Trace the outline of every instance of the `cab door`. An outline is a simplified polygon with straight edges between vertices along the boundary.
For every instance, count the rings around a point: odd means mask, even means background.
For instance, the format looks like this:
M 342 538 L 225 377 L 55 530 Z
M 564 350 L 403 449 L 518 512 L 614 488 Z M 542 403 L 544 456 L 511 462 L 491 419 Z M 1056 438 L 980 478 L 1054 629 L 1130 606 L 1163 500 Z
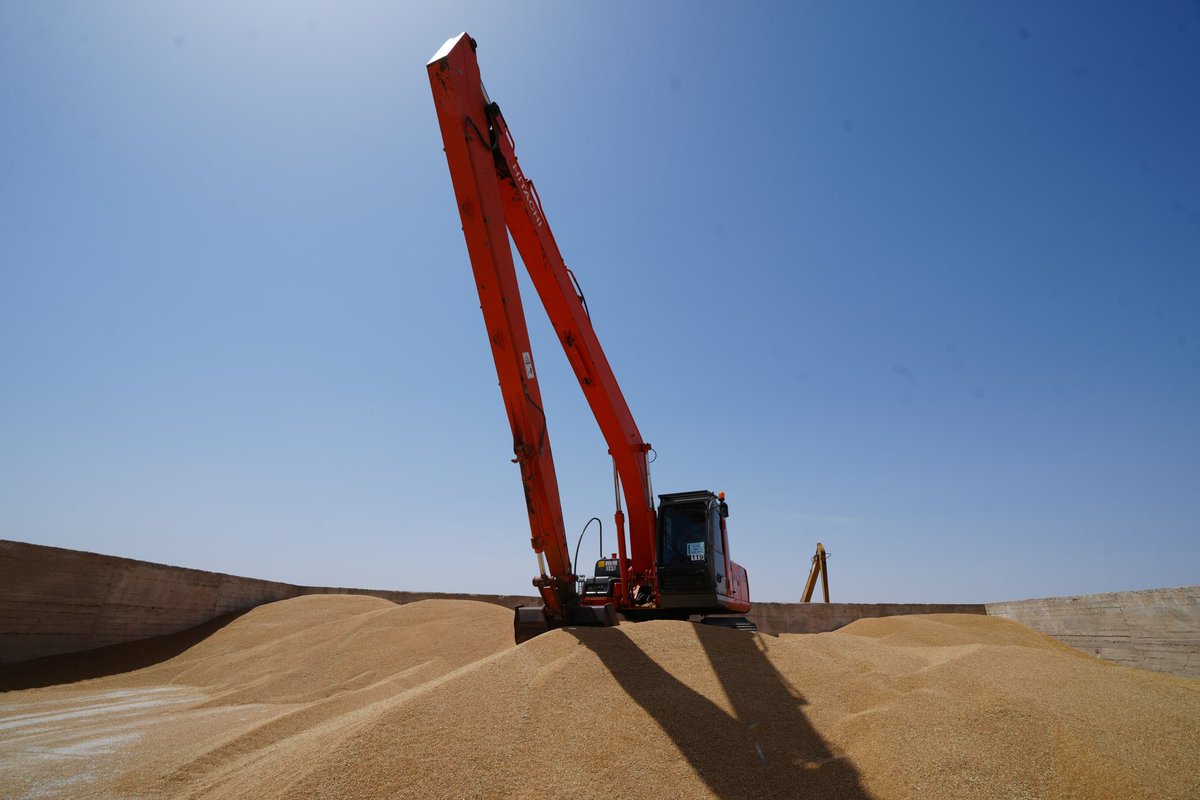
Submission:
M 717 505 L 713 504 L 708 510 L 708 547 L 710 562 L 710 569 L 714 577 L 718 593 L 724 593 L 727 570 L 727 561 L 724 549 L 724 539 L 721 528 L 721 517 Z

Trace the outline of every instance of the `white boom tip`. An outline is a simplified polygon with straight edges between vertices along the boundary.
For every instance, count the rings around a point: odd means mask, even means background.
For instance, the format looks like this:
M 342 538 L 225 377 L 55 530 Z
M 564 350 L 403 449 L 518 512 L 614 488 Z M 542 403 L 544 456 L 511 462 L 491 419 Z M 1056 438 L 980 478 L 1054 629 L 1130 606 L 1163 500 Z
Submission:
M 456 36 L 452 37 L 446 41 L 427 64 L 427 66 L 431 65 L 445 58 L 462 39 L 466 38 L 470 38 L 465 31 Z

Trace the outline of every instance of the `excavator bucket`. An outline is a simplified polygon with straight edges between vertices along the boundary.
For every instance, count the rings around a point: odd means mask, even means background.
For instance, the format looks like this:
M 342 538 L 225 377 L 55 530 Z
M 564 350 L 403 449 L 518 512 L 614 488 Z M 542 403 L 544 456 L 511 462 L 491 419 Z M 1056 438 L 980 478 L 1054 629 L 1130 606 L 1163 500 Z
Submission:
M 612 603 L 601 606 L 574 606 L 569 608 L 566 619 L 552 617 L 543 606 L 519 606 L 515 608 L 514 625 L 514 641 L 519 644 L 555 628 L 570 626 L 612 627 L 619 623 L 616 611 Z
M 552 628 L 551 622 L 552 618 L 547 615 L 544 606 L 519 606 L 515 608 L 514 627 L 514 637 L 517 645 L 548 631 Z

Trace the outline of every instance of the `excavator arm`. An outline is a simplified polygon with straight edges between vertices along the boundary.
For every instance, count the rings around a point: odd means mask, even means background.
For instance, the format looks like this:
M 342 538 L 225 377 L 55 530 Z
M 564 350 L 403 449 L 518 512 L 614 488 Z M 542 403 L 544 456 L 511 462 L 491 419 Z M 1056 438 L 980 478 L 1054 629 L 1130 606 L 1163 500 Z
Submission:
M 520 465 L 533 546 L 540 569 L 534 581 L 544 603 L 540 609 L 517 609 L 517 639 L 562 624 L 615 624 L 617 608 L 627 615 L 742 612 L 750 608 L 745 570 L 728 559 L 723 520 L 718 525 L 712 492 L 669 494 L 673 508 L 694 505 L 705 522 L 687 521 L 684 511 L 675 512 L 672 544 L 682 546 L 684 534 L 702 537 L 709 545 L 691 543 L 687 563 L 669 565 L 675 585 L 670 603 L 665 602 L 660 589 L 663 565 L 658 564 L 656 512 L 648 465 L 649 444 L 644 441 L 595 332 L 578 284 L 561 256 L 536 189 L 518 164 L 512 136 L 498 105 L 489 98 L 481 80 L 474 39 L 464 33 L 447 41 L 427 65 L 446 155 L 503 399 L 513 434 L 514 461 Z M 591 581 L 602 584 L 604 591 L 589 590 L 586 580 L 581 599 L 564 528 L 549 436 L 509 240 L 511 235 L 603 435 L 613 458 L 619 570 Z M 622 496 L 629 511 L 627 547 Z M 607 571 L 612 564 L 603 560 L 596 567 Z
M 817 542 L 815 554 L 812 558 L 810 571 L 802 595 L 801 603 L 807 603 L 811 601 L 816 585 L 816 581 L 819 575 L 822 583 L 824 602 L 829 603 L 829 594 L 827 564 L 828 555 L 825 550 L 822 543 Z
M 524 176 L 517 160 L 512 137 L 497 105 L 485 94 L 473 40 L 465 33 L 448 41 L 427 65 L 446 154 L 505 406 L 513 433 L 515 461 L 520 464 L 533 543 L 541 571 L 535 581 L 550 617 L 566 619 L 577 599 L 548 432 L 511 251 L 507 242 L 510 233 L 608 444 L 630 513 L 630 558 L 625 554 L 624 515 L 618 507 L 617 524 L 623 585 L 654 586 L 654 507 L 647 462 L 648 444 L 643 441 L 551 231 L 533 183 Z
M 539 576 L 534 580 L 550 615 L 564 617 L 568 606 L 576 602 L 575 587 L 548 431 L 505 221 L 505 192 L 499 180 L 487 113 L 488 101 L 480 77 L 472 40 L 465 34 L 447 42 L 428 65 L 444 147 L 502 394 L 513 435 L 514 461 L 520 465 L 533 547 L 538 556 Z
M 534 184 L 522 174 L 513 147 L 513 141 L 497 104 L 489 105 L 489 119 L 497 146 L 497 163 L 503 179 L 505 221 L 610 451 L 629 513 L 629 555 L 621 554 L 622 573 L 632 584 L 654 586 L 654 544 L 655 512 L 647 456 L 651 448 L 642 438 L 619 385 L 597 337 L 572 272 L 566 267 L 545 217 Z M 619 501 L 616 522 L 618 544 L 624 550 L 624 517 Z

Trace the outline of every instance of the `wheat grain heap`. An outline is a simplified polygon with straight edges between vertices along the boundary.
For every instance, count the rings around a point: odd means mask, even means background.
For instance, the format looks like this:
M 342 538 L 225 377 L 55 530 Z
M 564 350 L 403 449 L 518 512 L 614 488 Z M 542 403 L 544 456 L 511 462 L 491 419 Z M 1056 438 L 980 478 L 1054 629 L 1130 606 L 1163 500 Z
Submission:
M 560 629 L 515 647 L 511 644 L 511 611 L 479 602 L 434 600 L 400 606 L 372 597 L 323 595 L 280 601 L 182 634 L 0 669 L 0 796 L 7 798 L 463 798 L 467 797 L 860 798 L 1200 798 L 1200 682 L 1108 664 L 1007 620 L 979 616 L 941 615 L 861 620 L 835 633 L 774 637 L 681 622 L 624 623 L 617 629 Z

